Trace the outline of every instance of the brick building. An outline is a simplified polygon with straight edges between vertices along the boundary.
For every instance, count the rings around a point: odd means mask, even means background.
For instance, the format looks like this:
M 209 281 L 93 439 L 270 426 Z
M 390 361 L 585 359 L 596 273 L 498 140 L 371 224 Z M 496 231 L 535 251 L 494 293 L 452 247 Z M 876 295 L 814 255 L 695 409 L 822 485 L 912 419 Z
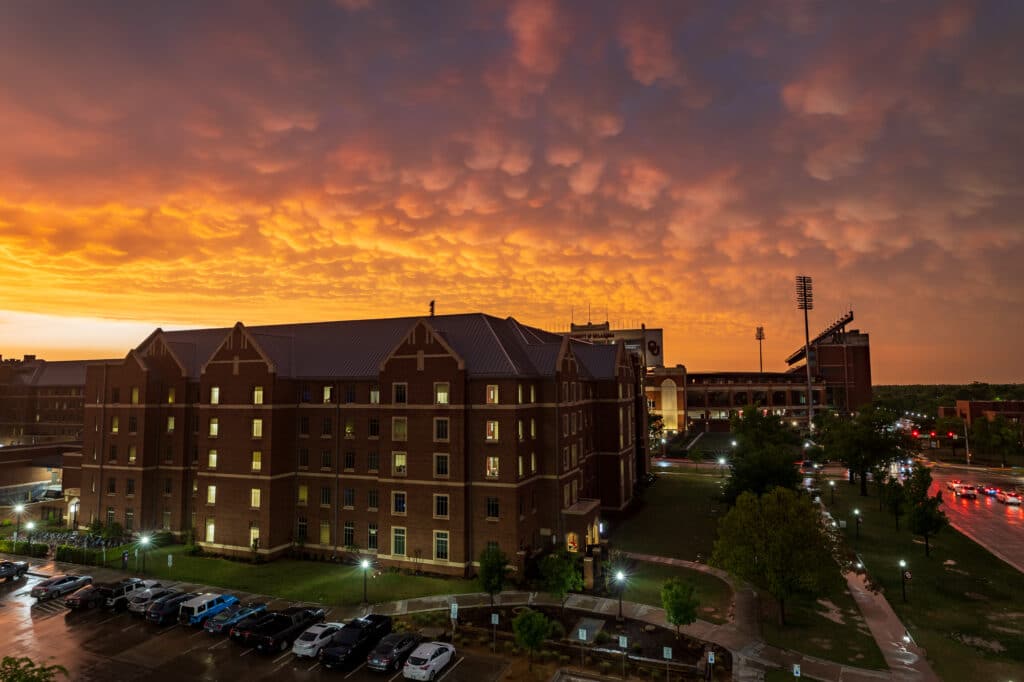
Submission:
M 33 355 L 25 355 L 22 360 L 0 358 L 0 445 L 26 445 L 80 440 L 84 416 L 83 397 L 87 361 L 68 361 L 50 362 L 38 359 Z
M 810 341 L 812 377 L 824 381 L 826 390 L 825 403 L 842 412 L 854 412 L 873 401 L 869 335 L 856 329 L 847 330 L 847 325 L 853 322 L 855 313 L 851 310 L 833 323 Z M 805 364 L 799 364 L 806 358 L 805 348 L 801 346 L 786 359 L 791 373 L 806 376 Z
M 482 314 L 249 327 L 154 332 L 122 360 L 92 364 L 87 370 L 80 523 L 96 518 L 134 529 L 195 530 L 198 544 L 216 553 L 279 555 L 291 549 L 333 555 L 351 546 L 376 554 L 381 563 L 455 574 L 471 572 L 471 564 L 491 542 L 512 557 L 561 542 L 574 552 L 597 542 L 600 514 L 618 512 L 631 503 L 638 467 L 646 453 L 646 419 L 639 366 L 621 344 L 598 346 Z
M 938 411 L 938 417 L 954 417 L 959 418 L 965 422 L 968 428 L 972 427 L 975 420 L 980 419 L 994 420 L 996 416 L 1001 416 L 1013 423 L 1024 423 L 1024 401 L 1013 400 L 1001 401 L 956 400 L 954 406 L 939 406 Z

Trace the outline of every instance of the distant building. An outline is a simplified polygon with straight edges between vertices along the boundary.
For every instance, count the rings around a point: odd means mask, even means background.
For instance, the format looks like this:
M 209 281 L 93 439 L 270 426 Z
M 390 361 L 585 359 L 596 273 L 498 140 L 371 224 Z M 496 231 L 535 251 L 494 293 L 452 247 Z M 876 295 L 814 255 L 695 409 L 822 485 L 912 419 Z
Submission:
M 601 517 L 629 507 L 646 459 L 647 417 L 641 386 L 643 369 L 622 344 L 598 345 L 482 314 L 337 322 L 155 332 L 121 359 L 88 367 L 79 522 L 118 522 L 128 529 L 165 529 L 180 534 L 194 528 L 198 544 L 213 553 L 274 557 L 289 552 L 332 556 L 357 547 L 386 565 L 454 574 L 470 573 L 482 550 L 492 545 L 517 558 L 553 545 L 580 552 L 597 543 Z
M 997 416 L 1001 416 L 1014 423 L 1024 423 L 1024 401 L 991 401 L 957 400 L 954 406 L 939 406 L 938 417 L 956 417 L 964 420 L 970 429 L 976 419 L 983 418 L 991 421 Z
M 854 329 L 847 331 L 846 326 L 854 320 L 852 309 L 810 341 L 811 355 L 811 375 L 824 381 L 826 389 L 825 403 L 842 412 L 854 412 L 872 402 L 872 391 L 869 335 Z M 791 372 L 805 377 L 805 349 L 803 344 L 785 360 Z
M 80 440 L 84 421 L 83 394 L 87 364 L 93 361 L 68 361 L 50 362 L 26 354 L 22 360 L 0 358 L 0 445 L 37 444 Z
M 601 323 L 571 324 L 569 333 L 570 337 L 588 341 L 595 344 L 613 344 L 621 341 L 627 350 L 641 358 L 648 368 L 654 367 L 659 368 L 664 366 L 664 353 L 663 330 L 642 328 L 638 329 L 612 329 L 608 321 Z

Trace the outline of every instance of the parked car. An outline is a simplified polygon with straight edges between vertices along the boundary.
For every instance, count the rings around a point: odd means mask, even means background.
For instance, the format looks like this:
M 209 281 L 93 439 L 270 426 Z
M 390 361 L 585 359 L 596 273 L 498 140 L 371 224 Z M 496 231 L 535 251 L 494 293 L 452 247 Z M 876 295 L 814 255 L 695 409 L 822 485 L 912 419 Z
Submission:
M 149 606 L 146 612 L 146 620 L 157 625 L 166 625 L 177 621 L 181 605 L 186 602 L 200 595 L 191 591 L 190 593 L 179 593 L 166 596 L 153 601 Z
M 152 602 L 157 599 L 179 593 L 179 591 L 161 587 L 144 590 L 134 596 L 129 600 L 128 609 L 131 614 L 141 617 L 145 617 L 147 609 Z
M 8 581 L 20 579 L 28 572 L 29 566 L 27 562 L 20 561 L 16 562 L 8 561 L 0 561 L 0 577 Z
M 367 656 L 367 667 L 373 670 L 384 672 L 397 671 L 401 669 L 409 655 L 422 642 L 422 637 L 417 634 L 409 632 L 387 634 L 373 649 Z
M 1022 501 L 1020 492 L 1016 490 L 1000 490 L 996 496 L 997 501 L 1009 505 L 1013 505 L 1020 506 Z
M 999 491 L 998 487 L 986 484 L 984 484 L 977 487 L 979 494 L 992 497 L 995 497 Z
M 86 609 L 92 609 L 104 604 L 106 597 L 100 584 L 93 583 L 80 588 L 78 590 L 66 597 L 64 603 L 66 607 L 73 610 Z
M 267 606 L 264 602 L 249 602 L 245 604 L 238 602 L 212 617 L 207 619 L 204 626 L 206 632 L 213 634 L 227 633 L 234 626 L 248 619 L 257 617 L 265 613 Z
M 976 499 L 977 497 L 977 491 L 974 485 L 966 483 L 962 483 L 956 487 L 954 491 L 956 497 L 960 497 Z
M 158 581 L 150 580 L 142 580 L 138 578 L 125 578 L 118 582 L 102 584 L 100 588 L 105 597 L 104 607 L 119 610 L 127 607 L 130 599 L 141 591 L 162 586 Z
M 284 653 L 301 633 L 313 624 L 324 620 L 324 609 L 319 608 L 292 607 L 278 612 L 269 612 L 254 623 L 243 627 L 237 626 L 231 630 L 231 638 L 257 648 L 260 652 L 279 651 Z
M 35 585 L 31 590 L 30 595 L 42 601 L 69 594 L 84 586 L 92 583 L 92 576 L 58 575 Z
M 179 622 L 183 625 L 202 625 L 204 621 L 237 603 L 238 599 L 234 596 L 215 593 L 204 593 L 182 604 L 179 613 Z
M 428 681 L 432 680 L 450 663 L 454 660 L 456 651 L 453 645 L 440 642 L 421 643 L 410 655 L 403 666 L 403 677 L 407 679 Z
M 319 656 L 322 648 L 329 642 L 334 634 L 344 627 L 343 623 L 332 622 L 328 623 L 318 623 L 309 627 L 297 638 L 292 646 L 292 653 L 299 657 L 315 658 Z
M 364 617 L 355 619 L 346 624 L 344 628 L 336 633 L 324 647 L 321 656 L 321 664 L 326 668 L 352 669 L 364 661 L 368 654 L 384 635 L 390 633 L 392 625 L 390 616 L 371 614 Z

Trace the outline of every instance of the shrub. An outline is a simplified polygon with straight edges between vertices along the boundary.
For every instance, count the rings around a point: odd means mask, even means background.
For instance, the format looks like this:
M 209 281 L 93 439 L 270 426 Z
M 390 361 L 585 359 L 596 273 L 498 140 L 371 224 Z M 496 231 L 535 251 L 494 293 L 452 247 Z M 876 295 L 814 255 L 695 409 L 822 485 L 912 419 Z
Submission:
M 599 670 L 602 675 L 606 675 L 610 672 L 611 666 L 610 662 L 601 660 L 598 665 Z
M 566 630 L 562 623 L 558 621 L 552 621 L 551 623 L 548 638 L 557 641 L 565 638 L 566 634 Z
M 203 550 L 201 546 L 197 544 L 193 544 L 189 545 L 186 545 L 184 549 L 187 554 L 191 556 L 199 556 L 203 554 Z
M 636 655 L 641 655 L 643 648 L 639 643 L 633 643 L 630 648 L 631 652 Z
M 597 633 L 595 638 L 595 642 L 600 645 L 606 644 L 611 640 L 611 636 L 603 630 L 602 630 Z
M 515 648 L 515 645 L 513 641 L 506 640 L 501 644 L 505 652 L 511 654 Z
M 565 654 L 562 654 L 558 656 L 559 663 L 564 666 L 565 665 L 569 664 L 570 660 L 570 656 Z

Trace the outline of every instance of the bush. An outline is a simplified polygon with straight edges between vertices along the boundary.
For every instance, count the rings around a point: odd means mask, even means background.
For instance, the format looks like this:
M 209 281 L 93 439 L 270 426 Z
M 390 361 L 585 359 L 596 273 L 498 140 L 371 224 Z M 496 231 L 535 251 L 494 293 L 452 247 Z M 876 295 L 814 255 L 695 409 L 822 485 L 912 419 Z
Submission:
M 611 669 L 611 665 L 609 661 L 599 661 L 598 668 L 602 675 L 608 675 Z
M 640 655 L 643 650 L 642 646 L 638 643 L 633 643 L 630 648 L 631 652 L 635 655 Z
M 550 626 L 549 635 L 548 634 L 549 639 L 557 641 L 565 638 L 566 634 L 565 628 L 561 622 L 557 621 L 552 621 Z
M 563 654 L 558 656 L 559 663 L 564 666 L 564 665 L 568 665 L 570 661 L 570 656 L 565 654 Z
M 185 545 L 184 549 L 186 553 L 190 556 L 199 556 L 203 554 L 203 550 L 201 546 L 197 544 L 192 544 L 188 545 Z
M 45 557 L 47 555 L 49 548 L 47 544 L 33 542 L 31 545 L 26 541 L 20 541 L 16 543 L 10 540 L 0 540 L 0 552 L 22 555 L 37 558 Z
M 502 643 L 502 647 L 505 652 L 511 654 L 516 646 L 513 641 L 506 640 Z
M 595 642 L 599 645 L 603 645 L 608 643 L 611 639 L 611 637 L 608 633 L 602 630 L 597 633 L 595 638 Z

